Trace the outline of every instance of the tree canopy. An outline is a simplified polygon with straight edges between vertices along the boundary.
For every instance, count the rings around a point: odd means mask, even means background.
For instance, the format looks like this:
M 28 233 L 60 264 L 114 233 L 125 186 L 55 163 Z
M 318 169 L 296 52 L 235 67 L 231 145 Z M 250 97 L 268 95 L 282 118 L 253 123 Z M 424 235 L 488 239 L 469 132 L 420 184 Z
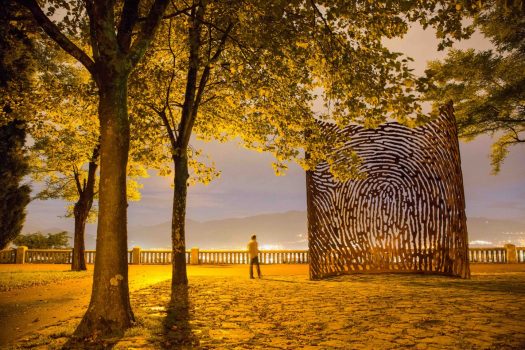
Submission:
M 31 249 L 47 249 L 68 248 L 70 239 L 68 231 L 63 231 L 56 233 L 49 233 L 45 235 L 40 232 L 33 233 L 20 235 L 12 242 L 18 246 L 25 246 Z
M 33 42 L 29 37 L 23 26 L 12 21 L 12 17 L 20 13 L 20 7 L 7 0 L 0 0 L 0 53 L 0 249 L 2 249 L 20 233 L 25 219 L 25 209 L 30 200 L 30 187 L 22 183 L 29 170 L 27 154 L 25 150 L 26 132 L 27 125 L 24 121 L 32 109 L 27 109 L 28 103 L 24 104 L 31 90 L 31 77 L 33 69 L 34 58 L 32 54 Z
M 443 46 L 449 45 L 452 39 L 467 37 L 472 31 L 461 24 L 462 12 L 449 2 L 433 1 L 422 4 L 401 1 L 383 2 L 282 1 L 266 2 L 255 1 L 195 2 L 196 11 L 181 10 L 182 15 L 163 21 L 158 39 L 132 77 L 137 83 L 130 86 L 131 104 L 136 105 L 132 117 L 150 125 L 163 127 L 166 121 L 176 137 L 188 140 L 187 130 L 204 140 L 217 139 L 222 141 L 240 137 L 244 146 L 255 150 L 272 152 L 276 158 L 274 168 L 278 174 L 286 169 L 286 162 L 293 159 L 306 169 L 334 155 L 332 142 L 317 127 L 316 120 L 328 120 L 344 125 L 353 122 L 373 127 L 390 118 L 406 122 L 422 113 L 415 92 L 415 78 L 408 66 L 409 58 L 388 50 L 382 40 L 405 35 L 411 22 L 418 21 L 424 26 L 436 26 Z M 195 81 L 194 121 L 184 126 L 182 115 L 185 103 L 192 46 L 198 61 L 193 73 Z M 344 178 L 355 176 L 355 167 L 335 168 L 336 160 L 332 160 L 334 171 Z M 169 117 L 162 123 L 154 113 L 153 120 L 145 118 L 153 110 L 164 113 Z M 192 38 L 188 27 L 191 22 L 198 24 L 198 41 Z M 314 113 L 311 106 L 318 101 L 324 102 L 324 112 Z M 173 1 L 174 11 L 184 9 L 184 2 Z
M 18 120 L 14 120 L 5 125 L 0 126 L 0 249 L 5 248 L 9 242 L 18 236 L 23 226 L 26 214 L 25 209 L 30 200 L 30 188 L 27 184 L 22 184 L 23 177 L 29 173 L 28 161 L 23 148 L 26 136 L 24 123 Z
M 461 137 L 467 141 L 483 134 L 491 134 L 497 139 L 492 146 L 491 159 L 494 174 L 498 172 L 511 147 L 525 142 L 525 10 L 521 1 L 509 2 L 490 2 L 492 6 L 485 4 L 480 12 L 473 17 L 473 22 L 483 35 L 490 39 L 495 48 L 491 50 L 479 51 L 473 49 L 465 50 L 451 50 L 444 60 L 430 62 L 423 81 L 426 91 L 426 99 L 434 102 L 434 110 L 437 111 L 438 106 L 450 100 L 454 102 L 455 112 Z

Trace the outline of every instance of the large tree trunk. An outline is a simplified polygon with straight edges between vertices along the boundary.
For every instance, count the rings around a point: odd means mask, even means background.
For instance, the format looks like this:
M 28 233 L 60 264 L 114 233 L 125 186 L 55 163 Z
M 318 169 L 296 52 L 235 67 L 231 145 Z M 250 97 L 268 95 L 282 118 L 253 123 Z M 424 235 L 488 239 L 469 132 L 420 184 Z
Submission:
M 189 176 L 188 171 L 188 158 L 184 149 L 184 154 L 179 156 L 174 156 L 174 166 L 175 170 L 174 183 L 174 195 L 172 215 L 172 248 L 173 252 L 172 267 L 172 291 L 181 285 L 187 285 L 188 281 L 186 269 L 185 222 L 186 212 L 187 186 L 187 181 Z
M 77 329 L 77 336 L 91 336 L 95 335 L 104 337 L 119 336 L 135 321 L 129 301 L 127 246 L 127 221 L 126 174 L 129 146 L 129 123 L 127 111 L 127 74 L 120 72 L 105 72 L 99 82 L 99 90 L 100 146 L 100 173 L 99 196 L 99 210 L 97 234 L 96 255 L 92 293 L 89 307 Z
M 58 45 L 85 66 L 97 83 L 99 91 L 100 151 L 101 165 L 99 192 L 99 212 L 97 234 L 97 252 L 90 305 L 75 334 L 84 337 L 108 337 L 121 335 L 134 321 L 129 299 L 127 260 L 127 216 L 126 175 L 130 135 L 127 111 L 127 80 L 130 72 L 141 59 L 157 31 L 169 2 L 168 0 L 156 0 L 152 3 L 144 22 L 138 26 L 138 19 L 143 7 L 140 1 L 125 1 L 122 8 L 113 1 L 86 1 L 84 5 L 88 16 L 92 58 L 67 38 L 56 24 L 48 18 L 36 0 L 16 0 L 30 10 L 37 23 Z M 115 18 L 120 18 L 117 27 Z

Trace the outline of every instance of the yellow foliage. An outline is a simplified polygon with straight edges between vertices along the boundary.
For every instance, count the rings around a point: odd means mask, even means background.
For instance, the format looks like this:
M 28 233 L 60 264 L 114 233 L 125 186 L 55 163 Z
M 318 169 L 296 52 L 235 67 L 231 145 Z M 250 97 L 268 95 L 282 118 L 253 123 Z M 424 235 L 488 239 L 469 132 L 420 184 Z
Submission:
M 302 48 L 306 48 L 304 49 L 308 48 L 309 44 L 306 42 L 296 42 L 296 46 Z

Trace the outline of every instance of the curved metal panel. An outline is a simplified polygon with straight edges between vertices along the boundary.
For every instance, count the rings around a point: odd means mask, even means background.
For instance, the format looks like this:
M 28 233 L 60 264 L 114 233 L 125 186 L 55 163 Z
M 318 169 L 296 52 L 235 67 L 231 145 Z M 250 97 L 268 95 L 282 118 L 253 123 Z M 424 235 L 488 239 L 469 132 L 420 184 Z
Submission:
M 420 127 L 411 128 L 395 123 L 387 123 L 374 130 L 352 125 L 342 130 L 331 124 L 324 124 L 328 133 L 335 133 L 346 141 L 343 148 L 353 148 L 363 159 L 362 170 L 367 173 L 366 179 L 337 182 L 331 174 L 327 163 L 322 163 L 313 171 L 307 172 L 307 190 L 310 263 L 310 278 L 316 279 L 339 274 L 361 272 L 403 272 L 438 273 L 468 278 L 470 274 L 468 260 L 468 241 L 466 223 L 464 192 L 457 132 L 452 104 L 442 108 L 439 118 Z

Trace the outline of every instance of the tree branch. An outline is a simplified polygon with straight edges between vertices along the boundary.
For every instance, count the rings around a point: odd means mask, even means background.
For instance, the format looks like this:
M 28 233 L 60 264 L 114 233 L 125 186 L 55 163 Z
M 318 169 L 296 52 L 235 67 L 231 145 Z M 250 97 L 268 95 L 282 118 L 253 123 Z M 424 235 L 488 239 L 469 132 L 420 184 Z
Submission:
M 53 188 L 53 183 L 52 183 L 48 181 L 45 182 L 47 188 L 42 191 L 32 198 L 32 200 L 38 199 L 39 200 L 45 200 L 51 198 L 58 198 L 63 196 L 65 188 L 68 186 L 71 181 L 74 181 L 70 178 L 65 178 L 64 181 L 58 184 L 54 187 Z
M 90 38 L 93 55 L 94 61 L 97 61 L 99 57 L 99 50 L 98 43 L 95 26 L 94 23 L 95 23 L 93 13 L 93 0 L 85 0 L 86 7 L 86 11 L 88 15 L 89 19 L 90 34 Z
M 220 96 L 214 95 L 206 99 L 201 102 L 201 105 L 205 105 L 210 102 L 218 98 Z
M 330 26 L 330 25 L 327 20 L 323 14 L 317 6 L 315 2 L 315 0 L 310 0 L 310 2 L 314 11 L 321 19 L 325 27 L 330 34 L 341 46 L 341 47 L 345 48 L 346 46 L 334 32 Z
M 218 60 L 223 50 L 230 31 L 231 31 L 234 25 L 231 23 L 229 23 L 228 27 L 223 33 L 218 47 L 215 53 L 211 58 L 204 69 L 200 79 L 198 87 L 190 117 L 186 126 L 185 127 L 185 131 L 182 142 L 183 145 L 187 145 L 189 141 L 194 123 L 197 116 L 199 105 L 200 105 L 209 76 L 211 68 L 211 64 Z
M 117 36 L 117 40 L 120 50 L 125 53 L 129 52 L 132 36 L 133 29 L 137 21 L 138 17 L 138 6 L 141 0 L 125 0 L 120 22 L 118 28 Z
M 95 63 L 86 53 L 77 46 L 59 30 L 59 29 L 44 13 L 36 1 L 37 0 L 15 0 L 20 4 L 29 10 L 38 24 L 49 36 L 53 40 L 64 50 L 83 64 L 86 69 L 95 77 Z
M 169 2 L 169 0 L 155 0 L 151 8 L 143 26 L 141 31 L 139 32 L 138 37 L 131 47 L 129 53 L 129 59 L 133 67 L 137 64 L 145 52 L 152 38 L 155 34 L 157 30 L 162 19 L 164 13 Z
M 165 110 L 161 110 L 163 111 L 158 111 L 157 114 L 159 115 L 163 122 L 167 130 L 168 137 L 172 146 L 172 150 L 177 148 L 177 141 L 173 130 L 166 115 Z
M 73 170 L 74 178 L 78 193 L 81 196 L 83 192 L 83 190 L 81 185 L 78 171 L 76 168 L 76 166 L 73 166 Z
M 188 11 L 192 9 L 198 5 L 194 5 L 185 8 L 166 15 L 164 15 L 162 19 L 170 19 L 178 16 L 182 14 L 186 14 L 186 11 Z M 141 17 L 136 20 L 139 22 L 143 22 L 148 18 L 146 17 Z
M 193 123 L 193 111 L 197 86 L 198 73 L 200 62 L 199 52 L 201 45 L 202 22 L 200 20 L 204 17 L 205 7 L 201 0 L 199 6 L 191 11 L 191 24 L 188 30 L 189 32 L 189 52 L 188 69 L 186 79 L 183 108 L 181 112 L 181 118 L 178 129 L 178 147 L 180 152 L 185 152 L 191 135 L 191 131 Z
M 219 45 L 214 55 L 209 62 L 214 63 L 220 56 L 220 55 L 224 49 L 225 43 L 229 36 L 229 34 L 233 28 L 234 24 L 233 23 L 229 23 L 228 27 L 226 29 L 223 33 L 222 37 L 221 37 Z
M 91 158 L 88 167 L 87 184 L 84 178 L 84 192 L 86 192 L 87 197 L 86 199 L 92 203 L 94 192 L 96 176 L 96 171 L 98 167 L 98 162 L 100 154 L 100 136 L 99 141 L 93 150 Z
M 213 23 L 205 20 L 206 19 L 200 18 L 195 19 L 200 22 L 202 24 L 210 27 L 216 30 L 221 33 L 225 34 L 225 30 L 219 27 Z M 235 43 L 241 48 L 247 50 L 250 48 L 241 42 L 235 37 L 231 35 L 228 32 L 228 37 L 231 41 Z M 192 17 L 191 13 L 189 13 L 187 9 L 185 9 L 180 11 L 188 17 Z

